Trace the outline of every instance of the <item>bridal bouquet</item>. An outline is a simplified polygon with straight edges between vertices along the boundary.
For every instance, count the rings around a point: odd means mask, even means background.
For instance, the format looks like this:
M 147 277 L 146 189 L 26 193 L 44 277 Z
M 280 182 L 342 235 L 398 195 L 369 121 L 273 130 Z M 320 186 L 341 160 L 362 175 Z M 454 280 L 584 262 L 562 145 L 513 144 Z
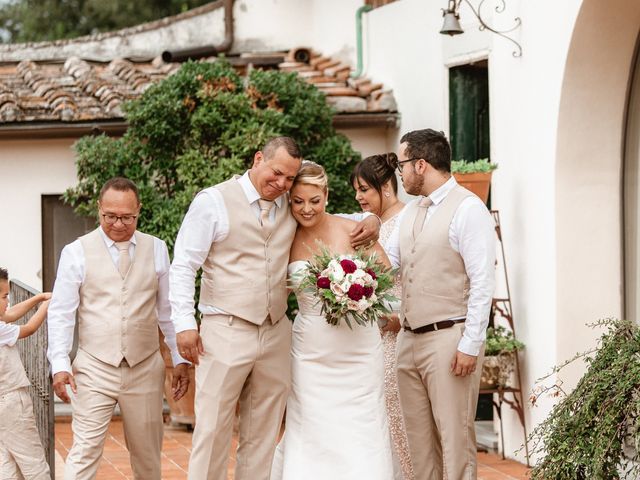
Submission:
M 299 287 L 315 295 L 322 304 L 322 312 L 330 325 L 338 325 L 342 317 L 350 329 L 353 321 L 363 326 L 377 322 L 379 318 L 391 313 L 387 303 L 398 300 L 388 292 L 394 283 L 394 273 L 379 263 L 375 253 L 368 255 L 361 251 L 346 255 L 334 255 L 325 247 L 311 259 Z

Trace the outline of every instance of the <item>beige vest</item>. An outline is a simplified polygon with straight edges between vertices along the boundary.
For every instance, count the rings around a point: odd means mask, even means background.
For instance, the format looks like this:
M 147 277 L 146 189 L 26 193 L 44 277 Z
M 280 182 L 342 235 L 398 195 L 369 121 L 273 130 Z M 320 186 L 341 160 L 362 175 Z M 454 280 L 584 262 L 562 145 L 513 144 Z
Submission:
M 0 346 L 0 395 L 4 394 L 17 389 L 30 386 L 30 383 L 27 377 L 21 360 L 19 354 L 17 345 L 9 346 Z
M 466 315 L 469 292 L 469 281 L 462 257 L 449 244 L 449 228 L 458 207 L 465 198 L 474 194 L 457 185 L 447 195 L 414 241 L 413 236 L 413 225 L 419 208 L 416 202 L 408 206 L 400 227 L 400 241 L 402 289 L 402 305 L 401 318 L 414 329 L 440 321 Z
M 128 275 L 123 280 L 110 255 L 100 232 L 96 230 L 80 238 L 85 257 L 85 279 L 80 289 L 80 302 L 77 313 L 79 334 L 79 347 L 92 356 L 112 366 L 118 366 L 124 357 L 131 367 L 141 362 L 159 349 L 158 322 L 156 310 L 156 300 L 158 285 L 154 256 L 154 240 L 152 236 L 135 231 L 136 242 L 135 253 Z
M 223 241 L 212 244 L 207 258 L 204 262 L 200 294 L 200 302 L 206 305 L 212 305 L 233 315 L 258 325 L 263 324 L 268 314 L 275 323 L 285 314 L 287 307 L 287 291 L 286 282 L 289 254 L 297 224 L 291 215 L 287 199 L 281 207 L 274 206 L 276 213 L 274 225 L 271 235 L 267 237 L 239 182 L 237 177 L 215 186 L 222 194 L 229 217 L 229 234 Z

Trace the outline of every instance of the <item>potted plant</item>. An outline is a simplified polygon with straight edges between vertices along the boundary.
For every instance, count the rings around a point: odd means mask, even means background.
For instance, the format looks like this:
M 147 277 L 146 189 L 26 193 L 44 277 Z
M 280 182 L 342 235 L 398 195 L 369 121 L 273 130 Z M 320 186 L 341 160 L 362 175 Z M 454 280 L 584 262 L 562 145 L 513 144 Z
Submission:
M 469 162 L 464 160 L 456 160 L 452 161 L 451 166 L 452 173 L 459 184 L 474 193 L 481 198 L 485 204 L 488 200 L 489 190 L 492 173 L 499 165 L 490 163 L 488 159 L 477 159 L 479 160 Z
M 515 356 L 518 351 L 524 348 L 524 344 L 516 339 L 511 331 L 502 326 L 496 327 L 488 327 L 487 332 L 485 351 L 485 356 L 482 367 L 480 388 L 484 389 L 507 388 L 512 374 L 515 369 Z

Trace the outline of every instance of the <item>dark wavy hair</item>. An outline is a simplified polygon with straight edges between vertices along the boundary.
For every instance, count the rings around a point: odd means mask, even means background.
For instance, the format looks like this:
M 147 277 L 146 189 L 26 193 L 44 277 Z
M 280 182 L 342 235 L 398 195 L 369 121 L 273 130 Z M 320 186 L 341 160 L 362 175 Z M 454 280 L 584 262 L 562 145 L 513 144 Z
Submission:
M 353 187 L 356 182 L 361 179 L 377 191 L 380 196 L 382 196 L 382 188 L 389 180 L 396 195 L 398 190 L 398 185 L 395 173 L 398 163 L 396 153 L 390 152 L 385 154 L 378 154 L 367 157 L 356 165 L 350 177 L 350 183 Z
M 0 267 L 0 281 L 8 281 L 8 272 L 6 268 Z
M 451 172 L 451 147 L 444 133 L 430 129 L 410 131 L 401 137 L 400 143 L 406 143 L 405 153 L 408 158 L 419 159 L 423 159 L 438 171 L 445 172 Z

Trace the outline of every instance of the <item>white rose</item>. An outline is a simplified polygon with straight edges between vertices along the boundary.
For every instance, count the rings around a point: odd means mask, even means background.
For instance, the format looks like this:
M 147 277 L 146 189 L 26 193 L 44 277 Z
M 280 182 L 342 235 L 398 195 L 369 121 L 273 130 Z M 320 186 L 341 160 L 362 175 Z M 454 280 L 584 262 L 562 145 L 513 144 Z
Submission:
M 340 282 L 344 279 L 345 273 L 344 275 L 344 271 L 342 268 L 338 263 L 337 266 L 331 266 L 329 275 L 328 276 L 332 282 Z
M 350 310 L 355 311 L 359 311 L 359 302 L 349 299 L 348 301 L 347 299 L 347 308 Z
M 333 293 L 336 297 L 336 301 L 340 302 L 345 295 L 348 290 L 344 290 L 341 283 L 336 282 L 332 282 L 330 288 Z
M 357 269 L 352 275 L 353 275 L 355 279 L 359 280 L 359 283 L 364 283 L 366 278 L 366 277 L 370 276 L 363 270 L 361 269 Z
M 358 313 L 362 313 L 371 306 L 370 300 L 364 297 L 359 301 L 357 302 L 358 304 Z

